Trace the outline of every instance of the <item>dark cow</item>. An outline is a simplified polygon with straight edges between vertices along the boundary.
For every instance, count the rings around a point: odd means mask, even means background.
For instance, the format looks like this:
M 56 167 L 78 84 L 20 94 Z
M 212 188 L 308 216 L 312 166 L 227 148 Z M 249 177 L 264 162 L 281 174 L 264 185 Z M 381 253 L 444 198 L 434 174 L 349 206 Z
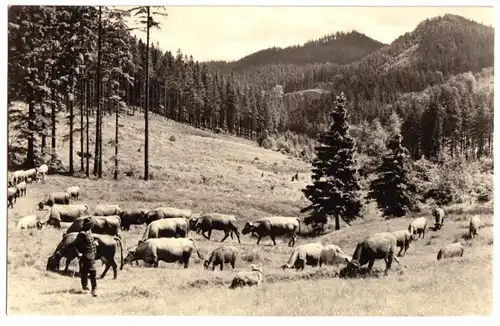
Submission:
M 264 218 L 251 222 L 247 222 L 242 232 L 243 235 L 254 232 L 257 233 L 258 237 L 257 244 L 259 244 L 263 236 L 269 235 L 275 246 L 276 245 L 275 236 L 291 235 L 291 238 L 287 246 L 294 246 L 297 237 L 296 234 L 300 232 L 300 219 L 295 217 L 286 217 L 276 216 L 274 217 L 268 217 Z
M 116 216 L 91 216 L 93 223 L 92 232 L 96 234 L 104 234 L 112 236 L 116 236 L 121 239 L 121 236 L 119 232 L 120 226 L 121 221 L 119 216 L 115 215 Z M 81 216 L 76 219 L 67 230 L 66 233 L 78 232 L 82 231 L 85 218 L 90 217 L 88 216 Z
M 128 210 L 123 210 L 119 215 L 121 219 L 121 228 L 126 231 L 130 230 L 130 226 L 133 225 L 138 225 L 143 224 L 138 221 L 145 219 L 145 215 L 147 214 L 147 210 L 143 209 L 130 209 Z
M 212 230 L 220 230 L 224 231 L 225 235 L 222 239 L 221 242 L 225 241 L 230 234 L 233 240 L 233 233 L 235 234 L 238 240 L 238 243 L 241 243 L 240 238 L 240 234 L 238 230 L 237 221 L 235 215 L 229 215 L 214 213 L 205 213 L 198 218 L 194 227 L 194 230 L 200 230 L 202 234 L 206 239 L 210 240 L 212 232 Z M 204 233 L 208 231 L 208 236 Z
M 42 201 L 38 203 L 39 210 L 43 210 L 44 206 L 48 206 L 51 207 L 55 204 L 64 205 L 69 205 L 70 203 L 70 196 L 68 193 L 64 192 L 54 192 L 47 196 L 47 198 Z
M 93 234 L 93 236 L 97 242 L 97 247 L 96 260 L 101 260 L 106 266 L 101 276 L 103 279 L 111 266 L 113 269 L 114 279 L 117 279 L 117 265 L 115 260 L 117 242 L 120 246 L 121 262 L 120 269 L 123 269 L 124 260 L 123 255 L 123 249 L 121 240 L 117 237 L 113 237 L 108 235 L 97 234 Z M 63 238 L 52 255 L 48 259 L 46 270 L 53 271 L 59 270 L 60 262 L 61 258 L 66 258 L 66 264 L 64 272 L 68 272 L 69 265 L 72 260 L 78 256 L 76 252 L 71 246 L 75 240 L 78 234 L 76 231 L 63 236 Z
M 213 250 L 211 254 L 209 259 L 204 262 L 204 269 L 208 269 L 212 263 L 212 271 L 214 271 L 216 265 L 220 265 L 220 269 L 222 272 L 224 263 L 229 263 L 234 270 L 235 264 L 237 258 L 239 254 L 239 250 L 233 246 L 222 246 Z

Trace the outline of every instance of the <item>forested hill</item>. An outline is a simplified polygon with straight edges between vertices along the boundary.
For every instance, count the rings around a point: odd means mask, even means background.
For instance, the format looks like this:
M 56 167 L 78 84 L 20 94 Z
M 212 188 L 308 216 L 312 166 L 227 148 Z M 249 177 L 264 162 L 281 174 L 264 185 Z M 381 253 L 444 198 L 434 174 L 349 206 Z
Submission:
M 485 67 L 493 66 L 494 41 L 494 29 L 457 15 L 448 14 L 422 21 L 414 30 L 403 35 L 390 44 L 368 54 L 358 61 L 345 64 L 315 62 L 306 64 L 290 63 L 278 63 L 268 64 L 264 62 L 242 69 L 229 71 L 237 78 L 243 81 L 266 88 L 270 88 L 278 84 L 283 86 L 285 93 L 320 87 L 346 92 L 349 99 L 355 96 L 361 99 L 382 101 L 387 104 L 395 99 L 394 94 L 421 90 L 430 85 L 443 83 L 447 76 L 470 71 L 474 73 Z
M 222 70 L 229 71 L 242 71 L 259 65 L 274 64 L 299 64 L 322 63 L 329 62 L 339 64 L 347 64 L 361 59 L 367 55 L 381 48 L 384 44 L 356 31 L 351 31 L 346 33 L 342 32 L 327 35 L 315 40 L 309 41 L 302 45 L 295 45 L 284 48 L 274 47 L 258 51 L 234 62 L 228 62 L 220 61 L 212 63 Z

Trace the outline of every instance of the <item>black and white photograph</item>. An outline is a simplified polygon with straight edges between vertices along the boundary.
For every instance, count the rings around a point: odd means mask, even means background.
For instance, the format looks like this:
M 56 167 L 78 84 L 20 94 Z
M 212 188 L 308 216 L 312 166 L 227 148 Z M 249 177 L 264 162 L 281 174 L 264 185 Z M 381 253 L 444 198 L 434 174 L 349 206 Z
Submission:
M 494 195 L 493 191 L 494 49 L 494 6 L 392 6 L 286 5 L 214 5 L 104 3 L 100 4 L 7 4 L 4 75 L 6 93 L 4 169 L 7 202 L 1 225 L 5 246 L 5 311 L 8 316 L 491 316 L 493 312 Z

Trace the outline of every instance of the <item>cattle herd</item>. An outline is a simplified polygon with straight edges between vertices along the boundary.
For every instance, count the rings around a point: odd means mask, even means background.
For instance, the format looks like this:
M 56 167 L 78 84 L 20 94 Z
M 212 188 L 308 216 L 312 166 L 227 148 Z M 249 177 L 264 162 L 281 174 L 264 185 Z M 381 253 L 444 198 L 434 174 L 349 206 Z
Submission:
M 278 216 L 266 217 L 246 223 L 240 233 L 236 216 L 217 213 L 208 213 L 194 214 L 189 210 L 169 207 L 158 207 L 154 209 L 135 209 L 123 210 L 119 205 L 103 204 L 91 209 L 88 205 L 75 203 L 80 200 L 80 186 L 70 186 L 63 191 L 47 194 L 45 199 L 38 203 L 37 208 L 41 211 L 48 206 L 45 219 L 39 219 L 36 214 L 20 218 L 16 228 L 23 229 L 53 227 L 57 229 L 67 229 L 63 232 L 62 239 L 48 260 L 46 268 L 51 271 L 59 270 L 61 258 L 66 258 L 65 271 L 67 273 L 70 262 L 76 258 L 76 252 L 68 249 L 82 229 L 84 219 L 90 217 L 94 223 L 92 230 L 97 244 L 97 253 L 96 260 L 101 260 L 106 265 L 101 277 L 102 279 L 111 267 L 116 280 L 118 267 L 115 261 L 115 253 L 120 250 L 120 271 L 126 263 L 142 261 L 157 268 L 159 261 L 184 264 L 184 268 L 188 268 L 191 255 L 195 252 L 200 259 L 204 260 L 194 240 L 189 234 L 193 230 L 210 241 L 213 230 L 224 231 L 223 243 L 229 236 L 241 243 L 240 235 L 252 234 L 258 237 L 257 246 L 263 237 L 269 236 L 274 244 L 277 237 L 290 236 L 288 247 L 294 247 L 302 224 L 299 218 Z M 346 263 L 339 276 L 356 275 L 361 266 L 368 264 L 366 272 L 372 270 L 375 260 L 384 259 L 386 265 L 385 276 L 390 269 L 393 261 L 405 255 L 412 241 L 425 237 L 428 224 L 427 218 L 421 217 L 411 221 L 407 230 L 379 233 L 368 236 L 358 243 L 352 256 L 347 255 L 339 246 L 333 244 L 325 245 L 318 242 L 303 244 L 294 248 L 288 262 L 282 266 L 283 269 L 294 268 L 301 271 L 306 265 L 317 266 Z M 8 188 L 8 207 L 13 207 L 17 199 L 26 195 L 27 184 L 46 179 L 48 169 L 46 164 L 34 169 L 14 172 L 10 178 Z M 226 263 L 234 269 L 236 260 L 240 253 L 236 246 L 221 245 L 212 251 L 208 259 L 203 262 L 204 268 L 214 270 L 218 265 L 221 271 Z M 231 284 L 231 288 L 248 285 L 259 285 L 264 277 L 262 265 L 250 264 L 250 270 L 241 271 L 235 275 Z M 124 259 L 121 231 L 129 231 L 131 225 L 146 225 L 143 235 L 134 248 L 128 251 Z M 464 247 L 459 243 L 452 243 L 443 247 L 437 254 L 437 260 L 464 255 Z M 432 211 L 435 222 L 434 230 L 441 230 L 446 215 L 442 208 L 437 207 Z M 469 235 L 471 239 L 477 235 L 481 222 L 478 216 L 473 216 L 469 223 Z

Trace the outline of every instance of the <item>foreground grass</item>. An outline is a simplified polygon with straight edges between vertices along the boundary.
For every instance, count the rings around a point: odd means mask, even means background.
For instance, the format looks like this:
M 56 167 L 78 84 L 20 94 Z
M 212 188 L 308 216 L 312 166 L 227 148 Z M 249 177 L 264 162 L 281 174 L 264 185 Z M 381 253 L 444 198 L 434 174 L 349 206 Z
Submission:
M 252 142 L 223 135 L 216 135 L 153 117 L 152 122 L 152 170 L 156 179 L 145 183 L 135 173 L 130 177 L 121 176 L 119 181 L 86 179 L 50 175 L 46 182 L 30 186 L 27 195 L 8 211 L 7 310 L 8 314 L 159 315 L 467 315 L 490 314 L 492 306 L 492 270 L 493 214 L 492 204 L 462 204 L 447 208 L 449 212 L 443 231 L 428 233 L 425 238 L 414 243 L 399 265 L 395 263 L 388 277 L 379 277 L 384 262 L 376 262 L 373 277 L 346 280 L 333 277 L 342 266 L 313 269 L 309 267 L 300 272 L 280 270 L 280 266 L 288 260 L 293 249 L 286 246 L 287 239 L 278 239 L 278 246 L 271 246 L 270 238 L 264 238 L 259 247 L 255 239 L 244 235 L 240 244 L 228 238 L 227 243 L 236 245 L 241 251 L 235 272 L 227 268 L 223 272 L 203 270 L 201 258 L 192 257 L 190 268 L 185 269 L 175 264 L 160 263 L 159 269 L 127 265 L 114 281 L 111 272 L 98 283 L 100 297 L 80 294 L 79 278 L 72 278 L 45 271 L 46 259 L 60 242 L 62 230 L 15 230 L 19 217 L 35 213 L 37 202 L 50 192 L 64 190 L 67 186 L 78 184 L 82 190 L 80 201 L 92 207 L 99 203 L 118 203 L 124 208 L 142 207 L 151 208 L 161 205 L 192 209 L 195 213 L 206 211 L 236 214 L 242 228 L 245 221 L 275 214 L 297 216 L 300 209 L 306 204 L 300 191 L 309 181 L 308 165 L 278 153 L 256 148 Z M 357 242 L 372 233 L 407 229 L 408 218 L 385 221 L 369 210 L 364 218 L 353 225 L 315 239 L 299 238 L 298 244 L 317 241 L 339 244 L 349 255 L 353 252 Z M 136 152 L 142 140 L 142 120 L 128 117 L 121 149 L 123 170 L 142 171 L 142 153 Z M 263 264 L 266 281 L 260 288 L 229 290 L 228 285 L 236 271 L 246 269 L 249 263 Z M 442 245 L 461 240 L 467 249 L 464 257 L 437 263 L 436 254 Z M 192 234 L 204 258 L 221 243 L 222 233 L 215 231 L 210 242 L 196 234 Z M 478 213 L 485 224 L 478 238 L 471 241 L 465 239 L 468 218 Z M 124 250 L 134 246 L 142 235 L 145 226 L 136 226 L 123 234 Z M 110 175 L 112 149 L 106 147 L 105 174 Z M 105 139 L 112 139 L 112 119 L 107 117 Z M 66 149 L 61 147 L 59 153 L 64 162 L 67 158 Z M 292 175 L 299 172 L 299 181 L 290 181 Z M 176 142 L 166 140 L 175 134 Z M 98 275 L 104 268 L 98 263 Z M 36 213 L 42 218 L 46 211 Z M 74 261 L 71 268 L 78 269 Z

